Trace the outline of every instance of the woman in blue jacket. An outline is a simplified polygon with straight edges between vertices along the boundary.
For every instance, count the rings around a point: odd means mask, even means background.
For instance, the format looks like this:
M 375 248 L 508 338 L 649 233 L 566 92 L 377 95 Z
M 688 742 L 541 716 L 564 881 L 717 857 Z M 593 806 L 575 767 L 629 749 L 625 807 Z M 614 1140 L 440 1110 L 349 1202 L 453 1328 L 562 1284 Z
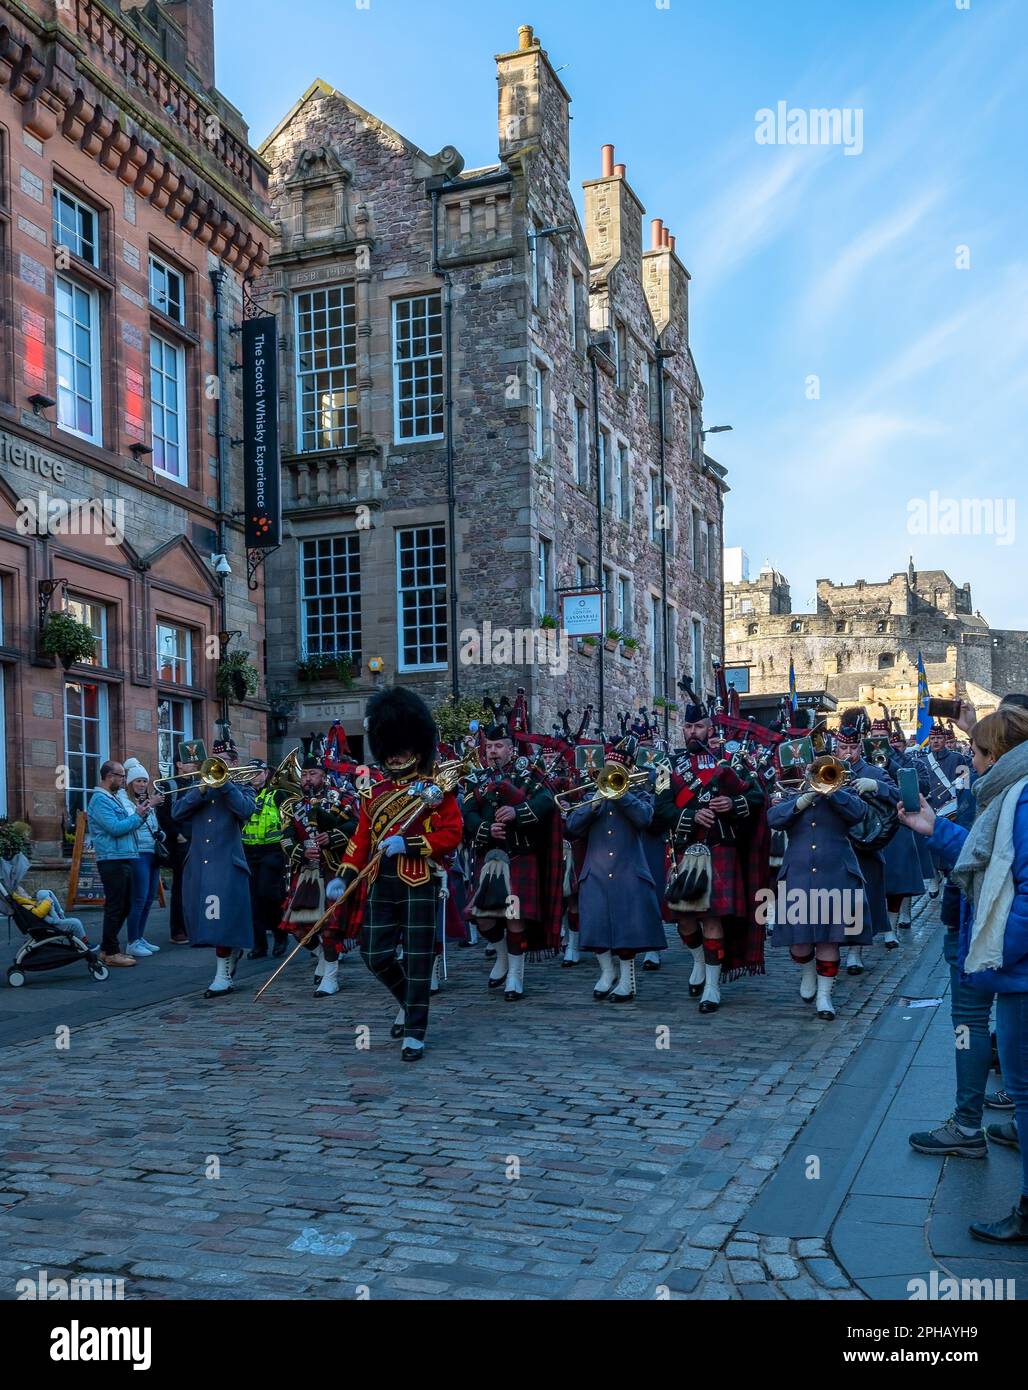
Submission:
M 972 1236 L 992 1242 L 1028 1243 L 1028 1082 L 1028 713 L 1020 708 L 1003 706 L 977 723 L 971 731 L 974 768 L 979 777 L 973 788 L 978 814 L 970 830 L 936 816 L 922 796 L 919 812 L 899 812 L 904 825 L 930 837 L 929 843 L 960 888 L 968 905 L 961 916 L 958 964 L 971 985 L 996 993 L 997 1040 L 1006 1090 L 1014 1101 L 1023 1165 L 1021 1197 L 1010 1216 L 996 1222 L 975 1222 L 970 1228 Z

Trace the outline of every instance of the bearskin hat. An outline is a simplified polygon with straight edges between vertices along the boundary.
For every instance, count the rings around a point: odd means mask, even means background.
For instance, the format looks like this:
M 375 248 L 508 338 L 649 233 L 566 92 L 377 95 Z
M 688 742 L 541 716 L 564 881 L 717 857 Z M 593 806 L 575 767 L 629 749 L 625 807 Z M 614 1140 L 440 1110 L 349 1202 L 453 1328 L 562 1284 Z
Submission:
M 868 732 L 870 723 L 865 706 L 851 706 L 841 711 L 837 733 L 852 740 L 862 737 Z
M 365 721 L 369 749 L 376 762 L 383 766 L 386 759 L 408 750 L 417 756 L 419 771 L 426 774 L 432 771 L 438 738 L 437 726 L 427 705 L 419 695 L 405 687 L 392 687 L 375 694 L 367 703 Z

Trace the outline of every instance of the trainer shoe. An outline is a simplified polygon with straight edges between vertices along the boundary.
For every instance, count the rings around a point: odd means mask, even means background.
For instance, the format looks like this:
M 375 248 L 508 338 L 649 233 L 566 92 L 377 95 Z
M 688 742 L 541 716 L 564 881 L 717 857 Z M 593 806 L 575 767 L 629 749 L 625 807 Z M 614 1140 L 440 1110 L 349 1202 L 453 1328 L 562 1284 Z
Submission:
M 159 952 L 161 948 L 153 943 L 143 938 L 139 938 L 137 944 L 142 945 L 146 950 L 148 954 L 155 954 Z
M 986 1107 L 1003 1111 L 1011 1111 L 1015 1109 L 1015 1103 L 1005 1090 L 998 1090 L 998 1091 L 987 1094 L 984 1102 Z
M 986 1126 L 985 1133 L 989 1141 L 1004 1146 L 1020 1150 L 1018 1129 L 1016 1121 L 1009 1121 L 1002 1124 L 995 1124 Z
M 968 1136 L 958 1127 L 953 1116 L 933 1131 L 913 1133 L 909 1137 L 909 1143 L 915 1151 L 932 1155 L 974 1158 L 986 1158 L 988 1150 L 984 1133 L 980 1129 Z
M 100 957 L 101 962 L 110 967 L 128 967 L 136 965 L 136 959 L 132 956 L 119 952 L 107 954 L 101 952 Z
M 129 942 L 126 948 L 126 954 L 132 957 L 139 958 L 147 958 L 150 953 L 146 947 L 145 943 L 140 940 Z

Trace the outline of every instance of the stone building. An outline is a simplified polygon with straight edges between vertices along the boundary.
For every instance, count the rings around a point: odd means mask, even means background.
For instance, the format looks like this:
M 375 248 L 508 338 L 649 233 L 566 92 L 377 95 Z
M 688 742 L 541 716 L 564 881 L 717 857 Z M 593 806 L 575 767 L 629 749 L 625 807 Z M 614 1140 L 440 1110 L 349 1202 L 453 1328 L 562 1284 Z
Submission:
M 854 584 L 837 584 L 827 579 L 818 580 L 816 613 L 793 612 L 787 579 L 767 565 L 756 578 L 725 584 L 726 665 L 748 668 L 749 688 L 754 695 L 786 691 L 791 658 L 798 686 L 806 690 L 824 689 L 841 704 L 885 702 L 909 730 L 916 723 L 917 657 L 922 653 L 930 694 L 943 697 L 967 697 L 984 714 L 1009 690 L 1028 691 L 1028 631 L 995 630 L 973 607 L 970 584 L 958 585 L 941 570 L 916 571 L 912 558 L 908 567 L 881 584 L 858 579 Z
M 709 687 L 709 654 L 721 646 L 720 568 L 724 471 L 703 451 L 702 390 L 689 347 L 689 275 L 659 218 L 644 248 L 642 203 L 610 146 L 603 147 L 597 177 L 586 181 L 581 215 L 569 185 L 569 95 L 532 30 L 525 26 L 514 50 L 497 56 L 499 159 L 487 168 L 466 169 L 455 145 L 431 155 L 325 83 L 315 81 L 260 148 L 269 165 L 277 240 L 259 294 L 278 313 L 282 343 L 283 505 L 287 540 L 267 564 L 269 685 L 283 747 L 337 719 L 358 740 L 366 696 L 377 684 L 401 680 L 435 703 L 452 693 L 528 691 L 536 721 L 547 727 L 558 709 L 598 704 L 601 667 L 608 728 L 616 711 L 650 703 L 663 689 L 662 537 L 667 545 L 668 689 L 684 668 Z M 619 630 L 631 641 L 542 647 L 540 623 L 559 616 L 563 591 L 604 586 L 605 630 Z M 660 468 L 662 442 L 668 501 L 661 511 Z
M 0 721 L 6 732 L 0 764 L 0 809 L 30 821 L 38 865 L 47 868 L 107 757 L 139 756 L 154 777 L 169 769 L 173 745 L 185 734 L 212 740 L 222 707 L 215 691 L 220 632 L 239 633 L 234 643 L 262 665 L 263 612 L 260 591 L 249 590 L 241 530 L 231 514 L 242 504 L 230 441 L 242 433 L 237 378 L 216 374 L 216 337 L 225 365 L 239 355 L 228 329 L 241 318 L 243 282 L 266 262 L 270 228 L 260 211 L 268 178 L 240 116 L 214 87 L 212 0 L 135 4 L 127 0 L 23 0 L 0 15 L 0 635 Z M 93 629 L 94 656 L 64 663 L 42 654 L 43 626 L 63 611 Z M 247 753 L 264 752 L 266 702 L 231 709 L 233 731 Z M 227 554 L 231 575 L 215 574 L 215 554 Z

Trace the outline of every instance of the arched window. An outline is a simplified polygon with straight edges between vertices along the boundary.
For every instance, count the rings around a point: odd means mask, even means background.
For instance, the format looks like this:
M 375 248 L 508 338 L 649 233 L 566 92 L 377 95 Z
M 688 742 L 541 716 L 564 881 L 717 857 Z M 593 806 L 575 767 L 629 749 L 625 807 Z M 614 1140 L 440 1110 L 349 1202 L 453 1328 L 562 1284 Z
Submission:
M 750 623 L 747 627 L 747 632 L 749 636 L 754 636 L 758 634 L 758 623 Z
M 879 655 L 878 663 L 879 669 L 893 667 L 895 663 L 895 658 L 894 653 L 884 652 Z

